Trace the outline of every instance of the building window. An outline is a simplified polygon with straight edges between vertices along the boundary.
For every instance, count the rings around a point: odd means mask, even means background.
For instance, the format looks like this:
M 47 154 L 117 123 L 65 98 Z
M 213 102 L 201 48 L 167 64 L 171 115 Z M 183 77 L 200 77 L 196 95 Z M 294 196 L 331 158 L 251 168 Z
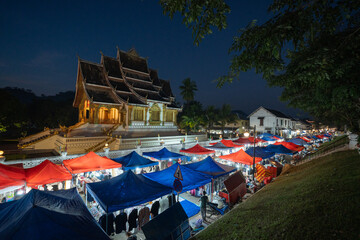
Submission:
M 167 111 L 166 114 L 166 122 L 172 122 L 173 120 L 173 112 L 171 111 Z
M 283 126 L 283 120 L 281 120 L 281 126 Z
M 260 126 L 264 126 L 264 117 L 258 117 L 258 118 L 260 121 Z
M 134 121 L 143 121 L 143 109 L 135 109 L 134 114 Z

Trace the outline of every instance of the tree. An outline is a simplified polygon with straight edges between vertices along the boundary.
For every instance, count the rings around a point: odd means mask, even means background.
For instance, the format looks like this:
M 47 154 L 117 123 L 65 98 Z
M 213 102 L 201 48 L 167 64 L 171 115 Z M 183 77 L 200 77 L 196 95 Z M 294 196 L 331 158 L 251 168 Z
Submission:
M 191 80 L 190 78 L 187 78 L 182 81 L 182 85 L 180 87 L 181 93 L 180 93 L 185 101 L 188 103 L 194 100 L 195 91 L 197 91 L 197 87 L 196 82 Z
M 202 117 L 204 113 L 203 112 L 202 105 L 200 102 L 196 101 L 190 101 L 192 102 L 185 103 L 185 104 L 182 111 L 178 116 L 178 120 L 180 128 L 185 129 L 187 133 L 191 131 L 198 130 L 203 123 L 203 121 Z
M 306 1 L 274 0 L 269 9 L 273 17 L 261 25 L 257 25 L 256 21 L 252 21 L 235 36 L 228 54 L 232 54 L 232 59 L 228 74 L 218 79 L 218 86 L 229 83 L 238 78 L 240 73 L 252 69 L 259 73 L 272 86 L 279 86 L 285 88 L 280 99 L 288 102 L 290 106 L 296 107 L 308 112 L 316 118 L 321 119 L 342 121 L 355 131 L 359 131 L 360 107 L 360 70 L 359 66 L 360 60 L 360 1 L 354 0 L 310 0 Z M 163 10 L 171 16 L 177 11 L 181 13 L 184 18 L 183 22 L 194 31 L 202 32 L 211 27 L 226 26 L 226 15 L 217 15 L 209 22 L 205 14 L 201 9 L 212 9 L 215 13 L 218 9 L 222 12 L 225 1 L 218 0 L 219 4 L 208 0 L 204 6 L 202 1 L 173 0 L 171 4 L 167 4 Z
M 226 124 L 232 123 L 236 122 L 237 118 L 237 115 L 233 113 L 232 114 L 231 107 L 229 104 L 224 104 L 221 108 L 218 115 L 218 124 L 221 126 L 222 134 L 224 134 L 224 129 Z
M 208 106 L 205 110 L 203 115 L 203 119 L 202 121 L 206 130 L 207 133 L 209 133 L 209 130 L 217 123 L 219 114 L 219 110 L 217 109 L 213 106 Z

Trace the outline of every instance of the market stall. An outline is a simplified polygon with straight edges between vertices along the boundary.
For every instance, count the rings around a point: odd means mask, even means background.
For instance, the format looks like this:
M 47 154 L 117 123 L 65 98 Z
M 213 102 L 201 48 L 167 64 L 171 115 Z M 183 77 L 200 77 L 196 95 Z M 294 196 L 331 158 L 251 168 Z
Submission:
M 99 239 L 109 240 L 110 239 L 96 222 L 89 212 L 80 196 L 77 192 L 75 188 L 68 190 L 64 190 L 52 192 L 46 192 L 33 189 L 27 194 L 19 200 L 0 204 L 0 233 L 1 239 L 26 239 L 30 240 L 47 239 L 74 239 L 78 240 Z
M 72 179 L 72 175 L 62 166 L 57 165 L 48 160 L 46 160 L 34 167 L 26 169 L 25 170 L 27 186 L 34 188 L 35 188 L 39 185 L 44 185 L 52 183 L 60 182 Z
M 153 200 L 168 194 L 172 192 L 172 187 L 166 186 L 147 178 L 140 174 L 136 174 L 129 170 L 122 174 L 109 180 L 95 183 L 89 183 L 86 187 L 88 191 L 96 200 L 105 212 L 109 213 L 123 209 L 139 205 Z
M 122 165 L 122 168 L 125 170 L 130 170 L 138 168 L 143 168 L 157 165 L 160 163 L 153 161 L 152 161 L 149 159 L 141 156 L 135 151 L 134 151 L 129 154 L 125 156 L 117 158 L 111 159 L 114 161 Z

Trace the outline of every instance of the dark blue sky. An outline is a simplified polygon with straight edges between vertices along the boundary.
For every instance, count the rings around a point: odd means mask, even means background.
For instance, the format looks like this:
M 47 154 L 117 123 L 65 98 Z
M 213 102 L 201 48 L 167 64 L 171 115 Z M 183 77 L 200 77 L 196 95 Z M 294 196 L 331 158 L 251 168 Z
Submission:
M 164 16 L 161 8 L 157 1 L 143 0 L 122 1 L 4 1 L 0 9 L 0 44 L 1 48 L 0 57 L 0 87 L 10 86 L 31 89 L 37 94 L 53 95 L 61 91 L 75 90 L 77 67 L 77 54 L 83 59 L 96 62 L 100 62 L 100 51 L 109 56 L 116 57 L 116 46 L 123 50 L 127 50 L 134 47 L 141 56 L 148 57 L 149 66 L 158 70 L 160 77 L 171 81 L 173 91 L 178 101 L 182 102 L 179 89 L 182 80 L 188 77 L 196 81 L 198 88 L 195 98 L 205 105 L 214 105 L 218 107 L 225 103 L 231 104 L 232 108 L 242 110 L 246 113 L 250 113 L 261 105 L 288 113 L 296 116 L 297 110 L 287 108 L 285 104 L 278 100 L 281 92 L 281 88 L 269 88 L 264 80 L 253 72 L 242 73 L 239 81 L 226 85 L 221 89 L 217 89 L 214 80 L 227 72 L 231 56 L 227 54 L 233 37 L 240 28 L 244 27 L 253 19 L 257 19 L 260 24 L 269 18 L 267 11 L 269 1 L 264 0 L 246 1 L 229 1 L 232 11 L 228 18 L 228 28 L 220 32 L 216 31 L 204 39 L 198 47 L 194 46 L 191 31 L 182 24 L 180 16 L 175 17 L 172 21 L 168 16 Z

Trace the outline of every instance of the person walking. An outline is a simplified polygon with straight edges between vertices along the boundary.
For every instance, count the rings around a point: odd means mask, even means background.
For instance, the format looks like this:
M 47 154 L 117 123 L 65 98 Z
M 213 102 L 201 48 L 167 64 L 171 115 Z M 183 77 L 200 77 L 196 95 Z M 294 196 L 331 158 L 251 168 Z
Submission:
M 208 200 L 208 196 L 207 198 L 206 193 L 207 192 L 203 191 L 203 194 L 200 199 L 200 205 L 201 215 L 204 222 L 208 222 L 206 220 L 206 207 Z

